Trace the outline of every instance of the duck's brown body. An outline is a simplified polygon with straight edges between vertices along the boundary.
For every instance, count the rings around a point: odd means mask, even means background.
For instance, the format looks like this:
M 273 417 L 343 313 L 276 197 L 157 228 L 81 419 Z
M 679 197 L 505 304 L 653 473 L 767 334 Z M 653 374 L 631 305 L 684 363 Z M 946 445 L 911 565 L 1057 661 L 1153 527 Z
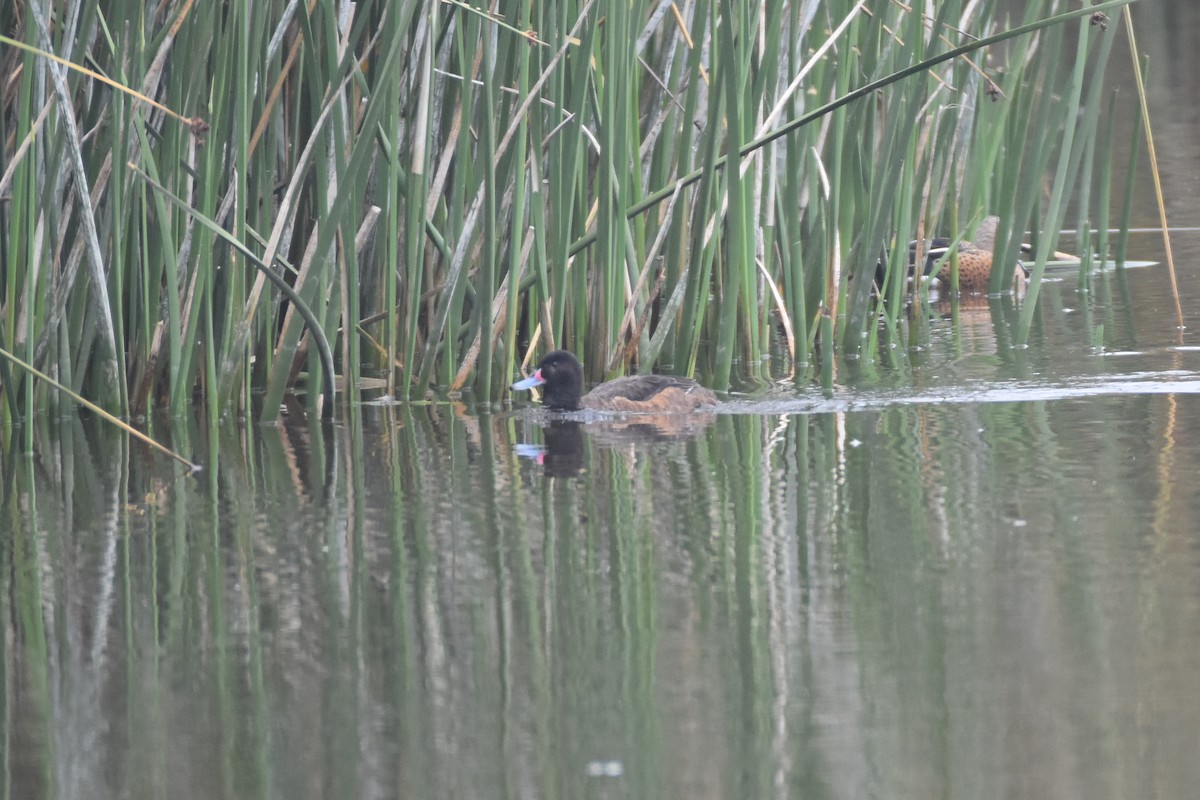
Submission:
M 674 376 L 653 374 L 623 377 L 599 385 L 581 399 L 582 408 L 602 410 L 665 413 L 693 410 L 699 406 L 716 404 L 717 399 L 714 393 L 691 379 Z
M 701 406 L 717 404 L 716 394 L 691 379 L 677 376 L 648 374 L 619 378 L 597 386 L 586 395 L 582 395 L 583 374 L 581 364 L 573 354 L 562 350 L 549 353 L 541 361 L 531 377 L 513 384 L 512 388 L 517 390 L 543 386 L 543 404 L 545 408 L 558 411 L 576 411 L 582 409 L 634 413 L 652 413 L 657 414 L 690 412 Z
M 957 255 L 959 280 L 959 291 L 970 294 L 983 293 L 988 291 L 993 262 L 993 253 L 970 242 L 960 242 Z M 953 266 L 950 258 L 946 258 L 936 276 L 940 283 L 947 288 L 951 285 Z M 1018 263 L 1014 269 L 1013 278 L 1024 278 L 1025 274 L 1022 266 Z
M 957 254 L 960 292 L 968 294 L 980 294 L 988 292 L 992 268 L 996 234 L 999 218 L 989 215 L 980 225 L 974 242 L 962 241 L 957 246 Z M 953 267 L 950 257 L 945 257 L 950 245 L 950 239 L 935 239 L 927 246 L 924 269 L 925 274 L 930 274 L 940 259 L 942 263 L 935 276 L 943 286 L 950 287 Z M 1023 280 L 1027 274 L 1022 263 L 1018 260 L 1014 266 L 1012 280 Z M 915 261 L 915 242 L 910 248 L 910 261 Z

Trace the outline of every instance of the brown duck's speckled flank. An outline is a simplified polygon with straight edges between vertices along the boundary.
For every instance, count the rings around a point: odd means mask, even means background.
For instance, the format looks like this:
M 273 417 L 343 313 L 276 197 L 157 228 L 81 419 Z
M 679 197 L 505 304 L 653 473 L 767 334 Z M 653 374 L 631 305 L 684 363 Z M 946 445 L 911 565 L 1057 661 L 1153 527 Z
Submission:
M 989 282 L 993 261 L 993 254 L 999 218 L 995 216 L 988 216 L 981 223 L 977 231 L 974 241 L 961 241 L 957 248 L 957 254 L 959 274 L 959 289 L 962 293 L 971 294 L 986 293 L 989 289 Z M 935 277 L 948 288 L 951 280 L 952 268 L 951 260 L 947 257 Z M 1018 261 L 1014 266 L 1012 280 L 1023 280 L 1026 275 L 1023 265 Z
M 961 291 L 971 293 L 987 291 L 992 266 L 993 254 L 989 251 L 981 249 L 968 242 L 963 242 L 958 249 L 959 287 Z M 945 287 L 950 285 L 952 269 L 951 261 L 948 257 L 936 276 Z

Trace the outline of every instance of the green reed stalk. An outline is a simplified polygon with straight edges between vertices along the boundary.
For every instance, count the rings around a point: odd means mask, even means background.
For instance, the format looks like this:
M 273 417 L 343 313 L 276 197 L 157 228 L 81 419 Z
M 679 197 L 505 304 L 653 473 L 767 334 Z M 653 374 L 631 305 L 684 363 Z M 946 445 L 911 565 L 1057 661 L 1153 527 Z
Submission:
M 1112 186 L 1112 169 L 1115 145 L 1116 121 L 1118 117 L 1116 90 L 1110 93 L 1104 136 L 1095 158 L 1099 169 L 1099 184 L 1096 194 L 1096 217 L 1098 232 L 1096 251 L 1102 268 L 1107 268 L 1106 262 L 1109 256 L 1109 229 L 1112 223 L 1111 214 Z
M 728 206 L 725 243 L 726 267 L 721 277 L 724 286 L 720 294 L 713 380 L 718 385 L 728 385 L 733 359 L 734 339 L 737 332 L 739 299 L 747 289 L 743 277 L 746 266 L 752 266 L 754 258 L 752 234 L 747 216 L 749 212 L 744 182 L 740 165 L 735 162 L 725 173 L 723 200 Z M 724 92 L 727 145 L 732 152 L 739 152 L 743 134 L 741 113 L 745 76 L 734 57 L 735 25 L 739 30 L 737 35 L 749 36 L 744 5 L 735 7 L 731 4 L 725 8 L 717 27 L 720 49 L 728 58 L 718 62 L 714 77 Z
M 178 461 L 193 472 L 200 469 L 199 465 L 192 463 L 182 456 L 175 453 L 163 445 L 114 416 L 96 404 L 72 391 L 66 386 L 14 355 L 0 349 L 0 358 L 13 363 L 31 376 L 47 384 L 72 398 L 75 402 L 100 416 L 110 423 L 120 428 L 139 440 Z
M 332 404 L 334 390 L 333 383 L 333 362 L 331 350 L 324 336 L 316 316 L 306 305 L 300 295 L 242 244 L 225 231 L 213 220 L 200 216 L 180 199 L 171 194 L 143 173 L 134 171 L 162 195 L 178 206 L 184 208 L 190 213 L 206 228 L 225 241 L 271 282 L 289 301 L 308 326 L 315 340 L 323 363 L 327 368 L 324 375 L 327 398 Z
M 12 200 L 0 234 L 4 343 L 72 389 L 123 413 L 165 406 L 179 415 L 199 396 L 214 421 L 233 412 L 274 420 L 285 396 L 307 382 L 310 406 L 337 369 L 352 392 L 364 374 L 381 371 L 388 392 L 408 397 L 472 386 L 479 399 L 496 398 L 525 354 L 565 345 L 582 353 L 592 379 L 632 367 L 706 371 L 720 389 L 740 370 L 753 382 L 782 320 L 791 321 L 798 365 L 807 364 L 820 342 L 825 385 L 832 387 L 834 353 L 873 359 L 880 337 L 902 342 L 905 246 L 920 218 L 929 233 L 944 233 L 951 206 L 964 221 L 992 211 L 1005 217 L 1000 246 L 1011 248 L 1033 216 L 1046 168 L 1056 163 L 1057 191 L 1046 219 L 1055 220 L 1089 158 L 1091 132 L 1064 138 L 1065 104 L 1051 101 L 1053 92 L 1078 93 L 1081 63 L 1099 73 L 1110 45 L 1085 34 L 1069 76 L 1049 54 L 1063 22 L 1124 4 L 1116 0 L 1047 17 L 1059 4 L 1030 2 L 1022 26 L 969 40 L 991 30 L 1000 2 L 942 2 L 930 20 L 897 4 L 804 0 L 758 8 L 747 2 L 669 6 L 644 0 L 609 8 L 584 0 L 531 6 L 504 20 L 467 5 L 366 0 L 353 7 L 268 0 L 253 10 L 167 0 L 153 17 L 126 0 L 55 0 L 0 9 L 0 66 L 18 79 L 3 101 L 4 173 Z M 0 396 L 6 420 L 60 402 L 43 385 L 26 380 Z M 882 249 L 891 256 L 882 312 L 870 281 Z M 273 277 L 247 265 L 245 246 L 257 239 Z M 343 340 L 332 366 L 309 331 Z M 981 71 L 997 79 L 1005 99 L 983 100 Z M 40 29 L 35 11 L 64 22 Z M 989 47 L 993 63 L 966 60 Z M 231 237 L 213 239 L 202 218 Z M 144 173 L 165 191 L 131 180 Z
M 1091 26 L 1087 23 L 1082 23 L 1078 34 L 1075 63 L 1066 102 L 1061 104 L 1063 111 L 1062 121 L 1063 137 L 1058 165 L 1052 185 L 1049 205 L 1046 215 L 1049 230 L 1061 229 L 1061 221 L 1065 212 L 1064 202 L 1073 154 L 1072 147 L 1077 129 L 1074 123 L 1078 115 L 1089 52 L 1088 47 Z M 1039 240 L 1029 286 L 1018 325 L 1017 344 L 1022 346 L 1027 340 L 1040 287 L 1040 282 L 1046 260 L 1051 252 L 1055 237 L 1047 236 Z
M 1146 126 L 1140 116 L 1144 109 L 1140 105 L 1138 109 L 1139 118 L 1132 127 L 1131 140 L 1128 153 L 1133 154 L 1127 166 L 1125 184 L 1122 194 L 1122 207 L 1118 224 L 1119 232 L 1114 253 L 1114 260 L 1119 266 L 1126 262 L 1130 222 L 1132 218 L 1137 180 L 1138 154 L 1142 153 L 1143 137 Z M 1141 71 L 1144 80 L 1148 80 L 1147 75 L 1149 63 L 1147 57 Z
M 418 317 L 424 284 L 424 219 L 429 213 L 429 170 L 432 154 L 427 150 L 426 141 L 433 125 L 431 99 L 435 77 L 433 71 L 433 43 L 428 39 L 421 44 L 419 85 L 414 113 L 414 136 L 407 175 L 402 168 L 401 141 L 395 128 L 384 123 L 382 135 L 391 143 L 386 155 L 386 167 L 382 172 L 385 189 L 381 192 L 386 210 L 380 247 L 384 255 L 381 263 L 372 270 L 386 313 L 401 307 L 401 297 L 405 299 L 402 314 L 385 313 L 382 337 L 383 358 L 371 360 L 381 368 L 385 378 L 386 394 L 390 397 L 407 396 L 411 386 L 397 386 L 398 365 L 410 370 L 414 363 L 419 333 Z M 383 119 L 400 119 L 403 106 L 398 93 L 390 93 L 384 101 L 388 106 Z M 431 4 L 428 11 L 431 28 L 436 28 L 438 4 Z M 346 328 L 344 319 L 343 334 L 347 340 L 356 341 L 360 338 Z M 399 21 L 390 15 L 384 25 L 398 26 Z M 361 302 L 361 295 L 348 286 L 348 291 Z M 404 199 L 405 214 L 398 213 Z M 401 219 L 403 223 L 403 239 L 401 247 Z M 350 359 L 345 365 L 362 362 Z

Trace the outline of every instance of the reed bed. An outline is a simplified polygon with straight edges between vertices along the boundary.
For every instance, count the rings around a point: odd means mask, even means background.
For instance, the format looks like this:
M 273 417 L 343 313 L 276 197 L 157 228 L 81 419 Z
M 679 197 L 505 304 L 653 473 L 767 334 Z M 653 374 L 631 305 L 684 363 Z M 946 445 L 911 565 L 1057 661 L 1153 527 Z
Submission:
M 303 388 L 311 410 L 338 386 L 351 407 L 368 385 L 403 399 L 455 392 L 494 402 L 531 356 L 557 346 L 579 351 L 594 379 L 632 369 L 700 372 L 717 388 L 785 377 L 832 386 L 837 359 L 877 359 L 879 337 L 902 337 L 910 286 L 894 267 L 878 293 L 871 288 L 881 251 L 903 264 L 909 239 L 936 229 L 968 233 L 986 212 L 1002 215 L 1000 256 L 1015 255 L 1020 230 L 1038 230 L 1040 265 L 1073 198 L 1080 220 L 1106 209 L 1108 143 L 1097 146 L 1104 69 L 1115 35 L 1103 15 L 1132 0 L 1112 0 L 1081 9 L 1057 0 L 1024 3 L 1025 18 L 1007 20 L 999 0 L 903 4 L 881 0 L 815 0 L 597 4 L 592 0 L 500 5 L 496 13 L 463 1 L 213 3 L 61 0 L 40 4 L 17 1 L 0 9 L 0 349 L 117 415 L 180 414 L 201 400 L 213 422 L 233 414 L 275 420 L 287 393 Z M 56 407 L 56 389 L 0 358 L 0 410 L 7 422 Z M 1038 291 L 1033 283 L 1021 319 L 1026 332 Z M 762 367 L 769 352 L 787 353 L 784 366 Z

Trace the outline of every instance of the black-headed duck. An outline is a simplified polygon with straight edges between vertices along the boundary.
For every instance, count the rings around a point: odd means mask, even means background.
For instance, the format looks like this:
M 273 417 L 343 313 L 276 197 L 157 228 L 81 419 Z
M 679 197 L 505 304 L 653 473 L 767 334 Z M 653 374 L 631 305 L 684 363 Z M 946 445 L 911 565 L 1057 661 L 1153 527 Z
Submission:
M 699 407 L 717 404 L 716 394 L 689 378 L 668 375 L 642 374 L 619 378 L 599 385 L 583 396 L 583 372 L 581 362 L 570 352 L 557 350 L 546 354 L 530 377 L 512 384 L 512 390 L 524 390 L 543 385 L 543 407 L 556 411 L 574 411 L 585 409 L 626 412 L 665 414 L 689 412 Z

